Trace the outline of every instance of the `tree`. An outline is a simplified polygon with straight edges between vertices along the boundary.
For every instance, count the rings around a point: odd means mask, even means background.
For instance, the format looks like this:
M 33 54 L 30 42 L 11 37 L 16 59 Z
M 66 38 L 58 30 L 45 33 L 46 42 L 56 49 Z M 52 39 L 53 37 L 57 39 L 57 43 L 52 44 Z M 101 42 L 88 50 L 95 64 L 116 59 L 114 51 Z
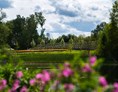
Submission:
M 101 56 L 112 59 L 118 60 L 118 56 L 117 58 L 118 52 L 118 1 L 115 1 L 115 3 L 113 5 L 112 11 L 110 15 L 110 21 L 111 19 L 110 23 L 105 26 L 101 35 L 102 35 L 100 38 L 99 45 L 100 43 L 98 52 L 103 53 L 104 51 L 104 56 L 103 54 L 101 55 L 100 53 L 100 57 Z
M 5 23 L 0 23 L 0 45 L 4 45 L 7 44 L 7 39 L 9 35 L 10 31 L 8 27 L 7 27 Z
M 7 27 L 5 22 L 4 24 L 2 20 L 6 17 L 6 13 L 1 10 L 0 11 L 0 45 L 2 46 L 6 44 L 7 44 L 7 39 L 9 35 L 10 31 L 8 27 Z
M 78 38 L 79 49 L 82 50 L 83 47 L 84 37 L 83 35 L 80 35 Z
M 60 42 L 60 43 L 63 49 L 65 46 L 65 42 L 63 38 L 62 38 Z
M 118 60 L 118 1 L 115 1 L 114 5 L 113 6 L 112 11 L 110 15 L 110 19 L 111 21 L 110 26 L 110 30 L 108 30 L 108 45 L 110 49 L 110 57 Z
M 50 43 L 49 43 L 52 48 L 53 48 L 55 44 L 55 40 L 54 39 L 50 39 Z
M 111 66 L 107 66 L 103 65 L 100 70 L 101 70 L 102 74 L 107 75 L 107 79 L 111 82 L 113 82 L 117 80 L 118 78 L 118 73 L 117 75 L 118 67 L 118 66 L 113 66 L 116 65 L 117 65 L 118 61 L 118 1 L 115 1 L 113 5 L 112 12 L 111 10 L 110 17 L 110 23 L 106 25 L 102 32 L 100 34 L 99 39 L 100 37 L 99 43 L 98 50 L 97 48 L 98 55 L 105 58 L 105 62 L 102 63 L 107 64 L 108 64 Z M 112 65 L 110 65 L 111 63 Z
M 36 43 L 35 43 L 34 39 L 32 39 L 31 46 L 34 47 L 35 47 Z
M 36 11 L 35 15 L 37 23 L 39 23 L 41 27 L 41 34 L 40 35 L 41 39 L 45 39 L 45 35 L 44 34 L 45 28 L 43 28 L 44 25 L 46 20 L 43 15 L 42 12 L 38 13 Z
M 8 40 L 9 44 L 11 47 L 16 49 L 16 43 L 17 43 L 19 48 L 17 49 L 27 49 L 32 47 L 31 43 L 33 38 L 35 40 L 33 41 L 37 44 L 36 45 L 40 42 L 38 42 L 39 36 L 37 30 L 38 24 L 40 24 L 43 29 L 43 26 L 44 22 L 42 18 L 43 18 L 43 17 L 42 13 L 40 16 L 37 15 L 41 13 L 34 13 L 36 14 L 31 14 L 30 16 L 25 18 L 20 16 L 21 15 L 17 15 L 17 18 L 6 23 L 10 26 L 9 27 L 12 31 L 10 35 Z
M 2 21 L 5 17 L 6 19 L 6 13 L 2 11 L 2 8 L 0 11 L 0 21 L 2 24 Z
M 74 43 L 72 38 L 70 38 L 68 46 L 68 48 L 70 51 L 71 52 L 73 48 L 73 43 Z
M 102 31 L 107 23 L 105 22 L 103 22 L 98 25 L 97 26 L 94 30 L 91 31 L 91 36 L 93 40 L 98 40 L 100 31 Z
M 103 32 L 102 30 L 99 34 L 98 46 L 97 49 L 97 53 L 99 56 L 106 57 L 106 58 L 110 57 L 110 49 L 108 45 L 108 39 L 109 41 L 108 36 L 108 32 L 110 28 L 110 25 L 108 24 L 104 27 Z
M 45 40 L 42 39 L 40 43 L 40 45 L 44 47 L 45 45 Z

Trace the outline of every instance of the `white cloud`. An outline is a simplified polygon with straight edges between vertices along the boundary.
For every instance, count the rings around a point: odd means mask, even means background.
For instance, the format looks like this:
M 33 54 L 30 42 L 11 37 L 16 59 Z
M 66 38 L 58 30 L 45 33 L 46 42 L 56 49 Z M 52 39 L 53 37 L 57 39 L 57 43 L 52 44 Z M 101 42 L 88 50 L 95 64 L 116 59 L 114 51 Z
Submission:
M 90 35 L 90 32 L 87 32 L 88 30 L 87 31 L 79 30 L 74 26 L 72 25 L 73 26 L 68 25 L 68 23 L 77 22 L 81 23 L 81 21 L 88 22 L 95 24 L 94 26 L 97 25 L 98 21 L 99 23 L 103 21 L 109 22 L 109 12 L 112 6 L 113 0 L 12 0 L 13 2 L 13 8 L 5 9 L 6 12 L 8 16 L 7 20 L 15 18 L 17 14 L 23 15 L 24 16 L 28 16 L 33 13 L 42 11 L 46 19 L 45 27 L 46 29 L 47 34 L 48 32 L 55 36 L 53 37 L 55 38 L 60 35 L 64 34 L 68 34 L 70 33 L 78 35 L 81 34 Z

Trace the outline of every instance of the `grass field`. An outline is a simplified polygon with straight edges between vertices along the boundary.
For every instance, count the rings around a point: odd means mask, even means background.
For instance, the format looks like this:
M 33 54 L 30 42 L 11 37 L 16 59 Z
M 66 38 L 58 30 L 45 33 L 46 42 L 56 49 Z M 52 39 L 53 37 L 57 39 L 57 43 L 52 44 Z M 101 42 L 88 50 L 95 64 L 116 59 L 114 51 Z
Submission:
M 26 62 L 60 62 L 69 61 L 73 60 L 74 56 L 80 53 L 78 52 L 70 52 L 64 51 L 62 52 L 33 52 L 29 53 L 31 52 L 27 53 L 18 53 L 18 56 L 23 60 Z
M 30 51 L 26 52 L 23 52 L 21 53 L 22 52 L 18 53 L 17 51 L 17 55 L 25 62 L 60 62 L 69 61 L 73 60 L 75 56 L 81 55 L 82 58 L 84 58 L 88 57 L 88 51 L 86 50 L 82 51 L 78 50 L 72 50 L 74 51 L 69 52 L 71 51 L 52 51 L 48 52 L 50 51 L 46 52 L 48 51 L 42 52 L 31 52 L 33 51 L 29 52 Z M 91 55 L 93 52 L 95 51 L 91 51 Z
M 30 51 L 32 52 L 28 51 L 29 52 L 25 51 L 21 52 L 17 52 L 17 54 L 25 64 L 25 66 L 30 67 L 42 67 L 46 68 L 46 67 L 54 65 L 55 66 L 66 61 L 70 62 L 74 60 L 74 58 L 80 55 L 82 59 L 86 59 L 88 56 L 88 51 L 73 50 L 74 51 L 69 52 L 71 51 L 47 51 L 39 52 L 35 51 L 37 52 L 32 51 L 34 52 Z

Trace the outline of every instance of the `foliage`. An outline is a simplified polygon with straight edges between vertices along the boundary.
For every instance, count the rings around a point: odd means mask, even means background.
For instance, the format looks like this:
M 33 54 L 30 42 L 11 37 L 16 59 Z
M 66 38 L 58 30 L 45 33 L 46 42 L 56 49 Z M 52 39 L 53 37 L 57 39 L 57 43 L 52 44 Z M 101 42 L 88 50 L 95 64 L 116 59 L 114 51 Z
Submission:
M 42 39 L 40 43 L 40 45 L 44 47 L 45 45 L 45 40 Z
M 117 80 L 118 78 L 117 72 L 118 68 L 117 63 L 118 65 L 118 1 L 116 0 L 113 5 L 112 10 L 110 16 L 110 23 L 105 26 L 102 32 L 100 32 L 99 37 L 99 44 L 97 50 L 98 56 L 103 57 L 106 59 L 104 63 L 102 64 L 101 73 L 107 76 L 107 79 L 111 82 L 113 82 Z
M 118 33 L 118 10 L 117 12 L 118 8 L 118 1 L 115 1 L 114 5 L 113 6 L 111 14 L 110 13 L 111 16 L 110 21 L 111 19 L 111 23 L 106 25 L 103 30 L 104 31 L 99 34 L 102 35 L 98 38 L 100 38 L 98 52 L 100 52 L 99 56 L 100 55 L 104 57 L 112 59 L 116 59 L 117 61 L 118 57 L 117 59 L 118 51 L 118 35 L 117 37 Z M 104 55 L 102 55 L 103 53 L 104 51 Z
M 4 45 L 7 44 L 7 39 L 10 33 L 10 31 L 8 27 L 7 27 L 5 23 L 0 23 L 0 45 Z
M 34 39 L 32 39 L 31 46 L 34 47 L 35 47 L 36 43 L 35 43 Z
M 35 40 L 33 41 L 37 44 L 36 45 L 38 44 L 38 40 L 39 36 L 37 31 L 37 27 L 39 23 L 41 26 L 42 27 L 43 27 L 44 21 L 43 22 L 44 18 L 42 14 L 43 13 L 36 13 L 31 15 L 30 16 L 25 18 L 20 16 L 21 15 L 17 15 L 17 18 L 13 20 L 7 22 L 8 27 L 11 29 L 11 34 L 9 35 L 8 42 L 11 47 L 17 49 L 17 48 L 20 49 L 26 49 L 31 48 L 31 44 L 33 38 Z M 18 44 L 18 48 L 17 46 Z
M 118 1 L 116 0 L 114 4 L 113 5 L 113 6 L 110 19 L 111 19 L 110 28 L 110 30 L 108 30 L 108 38 L 109 42 L 108 43 L 110 50 L 110 57 L 115 59 L 118 60 L 118 56 L 117 58 L 118 52 Z
M 3 91 L 8 92 L 8 91 L 13 92 L 13 91 L 24 92 L 45 92 L 49 91 L 50 92 L 95 92 L 117 92 L 118 90 L 118 83 L 116 82 L 112 85 L 108 85 L 108 83 L 105 77 L 99 75 L 99 74 L 96 69 L 99 65 L 101 61 L 96 61 L 96 57 L 95 56 L 91 56 L 88 61 L 84 61 L 69 64 L 68 62 L 65 62 L 64 65 L 58 67 L 58 69 L 52 70 L 53 69 L 47 70 L 43 70 L 37 69 L 36 71 L 24 70 L 26 69 L 19 67 L 21 66 L 15 66 L 11 64 L 7 64 L 3 66 L 0 66 L 0 91 L 5 92 Z M 76 57 L 80 59 L 82 58 Z M 76 68 L 75 66 L 76 64 Z
M 6 18 L 6 13 L 1 10 L 3 9 L 0 9 L 0 23 L 2 23 L 3 19 Z
M 104 31 L 103 30 L 106 25 L 106 22 L 103 22 L 101 23 L 95 27 L 97 28 L 91 31 L 91 36 L 93 40 L 98 40 L 100 31 Z
M 71 51 L 73 48 L 73 40 L 72 37 L 69 41 L 69 44 L 68 49 Z
M 60 43 L 63 49 L 65 47 L 65 43 L 63 37 L 60 42 Z

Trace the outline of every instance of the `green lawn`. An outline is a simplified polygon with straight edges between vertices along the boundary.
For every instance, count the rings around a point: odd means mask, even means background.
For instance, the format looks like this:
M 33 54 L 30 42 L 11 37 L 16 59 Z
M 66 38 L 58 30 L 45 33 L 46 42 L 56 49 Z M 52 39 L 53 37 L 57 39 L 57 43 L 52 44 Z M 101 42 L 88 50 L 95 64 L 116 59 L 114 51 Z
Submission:
M 52 65 L 57 66 L 59 64 L 60 64 L 66 61 L 70 62 L 74 60 L 76 56 L 77 58 L 78 56 L 81 57 L 82 60 L 85 61 L 86 61 L 86 60 L 88 57 L 88 51 L 73 50 L 74 51 L 69 52 L 71 51 L 61 51 L 47 52 L 29 52 L 17 53 L 17 54 L 24 63 L 26 67 L 34 67 L 32 68 L 37 67 L 41 67 L 45 68 L 49 66 L 54 66 Z
M 70 51 L 66 52 L 68 51 L 64 52 L 66 51 L 63 52 L 39 52 L 25 53 L 19 53 L 18 55 L 20 58 L 26 62 L 60 62 L 69 61 L 73 60 L 74 56 L 80 53 L 77 51 L 68 52 Z

